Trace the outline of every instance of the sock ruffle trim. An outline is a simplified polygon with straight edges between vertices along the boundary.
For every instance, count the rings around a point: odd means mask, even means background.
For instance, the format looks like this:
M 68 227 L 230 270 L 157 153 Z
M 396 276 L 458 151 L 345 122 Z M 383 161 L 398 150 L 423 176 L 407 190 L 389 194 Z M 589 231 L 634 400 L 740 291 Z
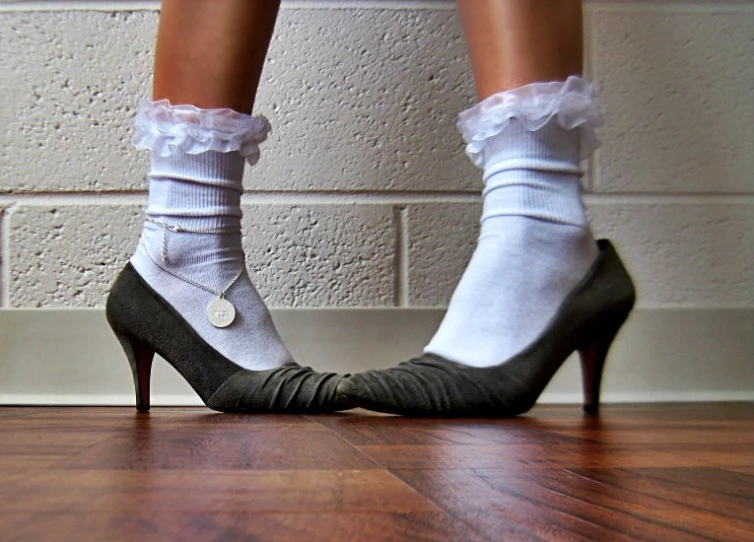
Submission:
M 483 167 L 483 151 L 488 139 L 500 133 L 512 119 L 517 119 L 528 131 L 537 131 L 553 119 L 565 130 L 578 129 L 580 133 L 580 159 L 586 158 L 599 147 L 600 143 L 595 134 L 595 128 L 603 126 L 602 109 L 595 101 L 593 85 L 583 78 L 571 75 L 565 82 L 532 83 L 515 89 L 495 94 L 459 114 L 457 126 L 467 144 L 466 153 L 477 167 Z
M 148 149 L 163 157 L 171 156 L 177 151 L 193 155 L 208 151 L 214 151 L 224 153 L 238 151 L 250 165 L 254 165 L 260 158 L 259 144 L 266 140 L 271 128 L 268 120 L 263 116 L 253 116 L 241 113 L 228 108 L 201 109 L 192 105 L 171 105 L 168 100 L 149 101 L 145 100 L 140 104 L 134 120 L 135 132 L 132 145 L 141 150 Z

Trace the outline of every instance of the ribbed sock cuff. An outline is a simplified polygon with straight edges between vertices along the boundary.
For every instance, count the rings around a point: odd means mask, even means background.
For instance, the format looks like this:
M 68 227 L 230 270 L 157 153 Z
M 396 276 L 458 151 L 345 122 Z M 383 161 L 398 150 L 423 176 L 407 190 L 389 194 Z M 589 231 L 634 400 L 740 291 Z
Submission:
M 496 216 L 514 215 L 585 227 L 587 222 L 580 194 L 579 178 L 581 174 L 579 155 L 579 132 L 575 130 L 565 130 L 552 120 L 539 130 L 530 131 L 514 119 L 497 135 L 489 139 L 484 150 L 484 206 L 482 222 Z
M 242 181 L 244 166 L 244 160 L 238 152 L 224 152 L 208 151 L 197 154 L 188 154 L 176 151 L 170 156 L 164 157 L 151 152 L 151 166 L 148 178 L 165 178 L 212 186 L 234 189 L 239 192 L 243 191 Z
M 236 229 L 240 227 L 241 208 L 240 202 L 243 189 L 242 182 L 244 159 L 237 152 L 225 153 L 209 151 L 194 155 L 176 153 L 168 158 L 152 153 L 152 165 L 149 175 L 149 200 L 146 212 L 151 218 L 190 230 L 198 229 L 203 230 Z
M 482 219 L 482 224 L 492 218 L 502 216 L 525 216 L 536 219 L 582 227 L 588 226 L 584 208 L 580 195 L 580 188 L 577 176 L 561 174 L 545 174 L 535 171 L 514 169 L 499 173 L 489 178 L 485 190 Z
M 530 169 L 548 172 L 581 175 L 579 152 L 580 138 L 578 130 L 565 130 L 552 120 L 537 131 L 529 131 L 516 119 L 512 119 L 508 125 L 497 135 L 489 139 L 484 150 L 484 174 L 485 180 L 496 173 L 510 169 Z

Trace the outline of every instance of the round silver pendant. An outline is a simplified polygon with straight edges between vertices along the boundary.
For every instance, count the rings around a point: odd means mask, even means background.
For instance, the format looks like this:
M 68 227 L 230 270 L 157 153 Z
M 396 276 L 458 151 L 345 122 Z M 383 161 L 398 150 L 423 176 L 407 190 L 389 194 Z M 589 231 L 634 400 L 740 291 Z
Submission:
M 223 328 L 229 326 L 234 321 L 236 312 L 234 307 L 227 299 L 218 297 L 211 302 L 207 307 L 206 312 L 209 321 L 214 327 Z

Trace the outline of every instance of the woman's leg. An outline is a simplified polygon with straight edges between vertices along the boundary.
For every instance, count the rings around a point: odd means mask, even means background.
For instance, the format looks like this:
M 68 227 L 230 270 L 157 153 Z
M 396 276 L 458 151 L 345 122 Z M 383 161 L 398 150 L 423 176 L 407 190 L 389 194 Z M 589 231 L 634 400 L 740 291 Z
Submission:
M 452 297 L 448 311 L 421 358 L 384 371 L 372 371 L 344 379 L 338 390 L 353 402 L 375 410 L 416 415 L 517 415 L 531 407 L 550 377 L 572 351 L 583 347 L 584 341 L 610 341 L 609 333 L 591 323 L 613 321 L 600 312 L 612 307 L 596 287 L 575 289 L 600 255 L 588 225 L 580 195 L 580 160 L 594 147 L 593 128 L 601 124 L 600 112 L 593 100 L 591 86 L 579 76 L 582 65 L 581 0 L 458 0 L 480 102 L 459 115 L 458 125 L 467 143 L 466 153 L 483 172 L 483 205 L 480 235 L 472 257 Z M 632 304 L 632 287 L 627 275 L 615 272 L 617 276 L 599 279 L 618 284 L 618 288 L 605 288 L 620 295 L 621 319 Z M 549 323 L 564 320 L 568 322 L 545 334 Z M 622 269 L 618 261 L 602 268 Z
M 564 81 L 569 75 L 581 75 L 583 58 L 582 0 L 457 0 L 473 69 L 475 82 L 479 100 L 483 100 L 493 94 L 535 82 L 552 81 Z
M 545 105 L 534 105 L 528 96 L 517 100 L 514 90 L 530 83 L 549 82 L 561 88 L 568 77 L 581 74 L 582 62 L 581 0 L 458 0 L 480 100 L 506 99 L 512 107 L 509 119 L 497 118 L 494 106 L 485 111 L 482 105 L 463 114 L 469 120 L 464 136 L 479 140 L 479 132 L 487 132 L 479 144 L 478 164 L 484 171 L 484 205 L 480 238 L 474 254 L 452 298 L 447 315 L 425 352 L 477 367 L 497 365 L 518 353 L 538 337 L 568 294 L 596 259 L 597 250 L 585 217 L 579 188 L 580 131 L 564 129 L 554 118 L 547 123 L 547 115 L 558 115 L 560 104 L 546 102 L 547 93 L 539 93 Z M 530 115 L 539 128 L 526 127 L 517 117 Z
M 153 102 L 142 106 L 137 117 L 136 146 L 152 150 L 149 178 L 149 201 L 143 233 L 131 262 L 143 279 L 177 310 L 206 343 L 227 358 L 244 368 L 262 370 L 292 363 L 292 357 L 278 335 L 266 307 L 246 274 L 241 239 L 241 208 L 242 178 L 245 162 L 254 163 L 267 132 L 266 120 L 250 116 L 267 49 L 273 32 L 279 4 L 278 0 L 163 0 L 156 50 Z M 232 304 L 212 304 L 221 297 Z
M 154 100 L 168 99 L 172 104 L 191 104 L 201 108 L 227 108 L 250 115 L 279 8 L 280 0 L 163 0 L 161 10 L 156 50 L 153 95 Z

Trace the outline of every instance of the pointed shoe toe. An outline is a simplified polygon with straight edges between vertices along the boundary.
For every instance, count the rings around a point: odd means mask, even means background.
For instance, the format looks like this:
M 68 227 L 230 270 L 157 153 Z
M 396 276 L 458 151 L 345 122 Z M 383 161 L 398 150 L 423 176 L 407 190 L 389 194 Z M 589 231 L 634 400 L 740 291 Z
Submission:
M 235 374 L 220 386 L 207 401 L 207 406 L 215 410 L 226 412 L 278 412 L 301 413 L 332 412 L 351 408 L 337 393 L 337 386 L 343 377 L 334 373 L 319 373 L 308 367 L 294 366 L 285 366 L 266 371 L 256 371 L 242 370 Z
M 506 382 L 505 390 L 500 388 L 501 381 L 490 381 L 494 376 L 487 370 L 470 368 L 433 355 L 424 355 L 389 369 L 369 371 L 344 378 L 338 385 L 338 392 L 354 405 L 374 411 L 416 417 L 502 417 L 511 416 L 524 412 L 531 407 L 524 402 L 530 395 L 527 389 L 516 380 Z

